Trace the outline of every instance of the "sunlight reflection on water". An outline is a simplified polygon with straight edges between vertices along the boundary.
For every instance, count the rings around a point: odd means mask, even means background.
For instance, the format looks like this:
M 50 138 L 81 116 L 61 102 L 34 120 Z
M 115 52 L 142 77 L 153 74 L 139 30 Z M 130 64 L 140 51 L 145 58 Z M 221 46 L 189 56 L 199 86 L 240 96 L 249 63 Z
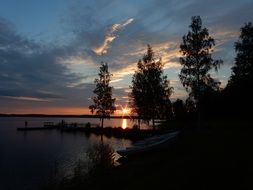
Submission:
M 122 119 L 122 123 L 121 127 L 124 129 L 126 129 L 128 127 L 127 124 L 127 119 Z
M 100 137 L 93 134 L 88 136 L 80 132 L 66 133 L 55 130 L 31 131 L 17 131 L 16 127 L 24 127 L 24 121 L 28 120 L 28 127 L 41 127 L 45 121 L 50 121 L 56 123 L 60 122 L 62 118 L 0 118 L 0 185 L 6 189 L 20 190 L 27 189 L 31 189 L 40 183 L 42 183 L 53 171 L 55 165 L 62 170 L 66 174 L 72 171 L 74 164 L 80 159 L 84 160 L 86 157 L 86 151 L 92 144 L 100 142 Z M 118 139 L 113 137 L 109 138 L 104 136 L 102 142 L 110 144 L 115 151 L 132 145 L 131 141 L 126 139 Z M 99 119 L 89 118 L 63 118 L 67 122 L 77 122 L 84 123 L 88 122 L 95 123 L 99 123 Z M 122 123 L 122 119 L 112 119 L 104 121 L 106 126 L 115 126 L 120 127 Z M 127 123 L 131 123 L 131 121 L 127 121 Z M 34 181 L 34 185 L 31 181 Z

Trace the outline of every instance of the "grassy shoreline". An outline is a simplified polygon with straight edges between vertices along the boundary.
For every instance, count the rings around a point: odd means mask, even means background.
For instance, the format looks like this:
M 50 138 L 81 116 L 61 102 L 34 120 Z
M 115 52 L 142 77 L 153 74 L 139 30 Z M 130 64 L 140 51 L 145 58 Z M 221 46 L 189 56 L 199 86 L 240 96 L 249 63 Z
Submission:
M 74 190 L 89 189 L 95 190 L 98 189 L 121 189 L 125 190 L 130 189 L 176 189 L 206 189 L 210 190 L 217 189 L 253 189 L 252 178 L 253 180 L 253 138 L 252 140 L 253 129 L 248 127 L 242 128 L 222 128 L 210 127 L 200 128 L 195 128 L 184 129 L 179 138 L 169 145 L 166 149 L 135 157 L 122 164 L 107 170 L 97 173 L 90 177 L 80 179 L 77 183 L 74 181 L 69 182 L 67 186 L 62 185 L 59 189 L 63 190 L 68 189 Z M 55 190 L 58 188 L 51 188 Z
M 252 135 L 253 129 L 222 129 L 218 130 L 203 129 L 199 130 L 187 130 L 181 135 L 179 139 L 169 146 L 167 150 L 140 157 L 135 158 L 122 165 L 118 166 L 110 171 L 99 175 L 93 179 L 86 185 L 86 189 L 99 189 L 107 187 L 111 189 L 187 189 L 191 188 L 198 189 L 228 189 L 232 188 L 243 189 L 253 189 L 252 181 L 253 177 L 253 152 L 252 148 L 253 142 Z

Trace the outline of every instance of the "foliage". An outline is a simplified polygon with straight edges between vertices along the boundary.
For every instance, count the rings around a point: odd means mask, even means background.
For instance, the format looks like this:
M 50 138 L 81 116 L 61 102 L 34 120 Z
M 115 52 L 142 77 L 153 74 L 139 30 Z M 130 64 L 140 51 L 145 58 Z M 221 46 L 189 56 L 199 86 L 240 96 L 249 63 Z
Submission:
M 108 67 L 107 63 L 102 63 L 102 64 L 99 71 L 99 78 L 96 78 L 94 82 L 96 85 L 96 87 L 94 91 L 93 91 L 96 96 L 92 97 L 94 104 L 90 106 L 89 107 L 89 108 L 93 114 L 94 112 L 101 117 L 102 122 L 101 125 L 103 128 L 103 121 L 105 117 L 109 117 L 112 113 L 113 114 L 116 109 L 114 104 L 115 102 L 115 98 L 112 98 L 112 87 L 110 86 L 109 85 L 111 79 L 109 78 L 113 75 L 108 71 Z
M 163 106 L 162 104 L 160 111 L 160 116 L 161 118 L 167 120 L 165 121 L 170 121 L 172 118 L 173 117 L 172 104 L 169 98 L 167 100 L 166 98 L 163 102 Z
M 235 64 L 232 68 L 232 74 L 228 82 L 228 84 L 224 91 L 223 95 L 223 99 L 222 104 L 223 102 L 224 111 L 229 118 L 235 118 L 252 121 L 252 115 L 250 111 L 247 111 L 252 108 L 253 104 L 251 100 L 253 95 L 251 87 L 253 86 L 253 26 L 251 22 L 245 24 L 241 29 L 241 33 L 238 40 L 235 44 L 235 51 L 236 53 Z
M 58 190 L 81 189 L 88 188 L 91 182 L 95 182 L 97 177 L 101 175 L 103 176 L 105 171 L 112 168 L 114 165 L 114 159 L 115 155 L 114 151 L 111 147 L 111 146 L 107 144 L 99 143 L 100 144 L 95 144 L 89 149 L 86 152 L 88 160 L 79 160 L 79 161 L 75 163 L 75 166 L 73 170 L 73 175 L 72 175 L 68 177 L 61 177 L 63 176 L 51 178 L 50 179 L 41 189 L 44 190 Z
M 191 98 L 193 97 L 188 97 L 185 102 L 185 107 L 187 112 L 190 113 L 194 113 L 196 110 L 196 104 L 195 104 L 193 99 Z
M 187 35 L 183 36 L 183 42 L 180 46 L 180 52 L 184 55 L 180 59 L 181 66 L 183 66 L 179 75 L 181 81 L 186 90 L 190 92 L 188 95 L 198 102 L 202 94 L 207 91 L 214 91 L 219 90 L 219 85 L 220 83 L 211 78 L 211 76 L 207 73 L 213 68 L 217 71 L 219 66 L 223 62 L 220 60 L 214 60 L 211 55 L 215 42 L 213 38 L 209 36 L 209 33 L 207 29 L 202 27 L 202 19 L 198 16 L 192 17 L 192 24 L 188 27 L 192 30 L 187 33 Z
M 87 152 L 88 159 L 90 160 L 89 172 L 91 173 L 95 173 L 103 171 L 111 168 L 114 166 L 114 162 L 115 154 L 113 149 L 107 144 L 100 143 L 92 146 Z
M 137 64 L 137 70 L 133 76 L 132 81 L 132 86 L 130 86 L 131 90 L 130 97 L 132 101 L 131 106 L 133 112 L 138 114 L 144 121 L 148 121 L 152 120 L 154 128 L 154 119 L 162 117 L 163 112 L 164 108 L 164 105 L 170 105 L 170 101 L 169 98 L 172 92 L 172 88 L 169 85 L 169 80 L 167 80 L 167 76 L 163 75 L 163 64 L 161 59 L 156 60 L 154 53 L 150 45 L 147 45 L 147 53 L 143 56 L 142 60 L 139 60 Z
M 83 181 L 81 180 L 85 179 L 86 176 L 88 172 L 88 168 L 87 170 L 88 167 L 86 162 L 82 160 L 78 160 L 78 162 L 77 162 L 73 172 L 74 174 L 73 179 L 75 179 L 75 181 Z
M 186 118 L 186 109 L 183 101 L 179 99 L 178 99 L 174 102 L 173 103 L 173 110 L 174 118 L 177 120 L 182 120 Z
M 228 87 L 230 88 L 234 87 L 237 88 L 241 86 L 242 84 L 243 86 L 250 85 L 251 87 L 253 80 L 253 26 L 251 22 L 247 23 L 245 26 L 241 28 L 241 33 L 239 39 L 235 44 L 235 50 L 237 54 L 235 60 L 235 65 L 232 69 L 232 75 L 228 83 Z
M 91 123 L 89 122 L 85 124 L 85 128 L 91 128 Z

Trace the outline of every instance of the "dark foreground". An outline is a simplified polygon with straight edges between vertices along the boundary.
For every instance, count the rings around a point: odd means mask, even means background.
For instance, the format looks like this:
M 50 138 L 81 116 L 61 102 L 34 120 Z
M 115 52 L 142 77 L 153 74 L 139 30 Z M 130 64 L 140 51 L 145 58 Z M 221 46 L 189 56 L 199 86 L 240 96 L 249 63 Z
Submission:
M 68 189 L 74 190 L 89 189 L 134 189 L 138 190 L 143 189 L 166 189 L 170 190 L 179 189 L 203 189 L 207 190 L 220 189 L 253 189 L 253 139 L 252 137 L 253 131 L 247 123 L 245 127 L 241 124 L 229 124 L 226 128 L 220 122 L 221 126 L 214 125 L 210 127 L 207 126 L 196 129 L 185 129 L 175 141 L 163 150 L 137 156 L 128 160 L 121 165 L 106 171 L 97 173 L 93 176 L 85 180 L 81 179 L 77 176 L 72 182 L 62 186 L 59 189 L 63 190 Z M 58 188 L 49 188 L 54 190 Z M 237 125 L 241 125 L 240 129 Z
M 134 158 L 126 163 L 104 174 L 99 175 L 91 180 L 86 184 L 85 189 L 139 189 L 216 189 L 253 189 L 253 137 L 252 139 L 253 130 L 248 128 L 239 130 L 237 129 L 218 129 L 186 130 L 177 141 L 172 144 L 164 151 L 156 152 L 149 155 L 141 156 Z

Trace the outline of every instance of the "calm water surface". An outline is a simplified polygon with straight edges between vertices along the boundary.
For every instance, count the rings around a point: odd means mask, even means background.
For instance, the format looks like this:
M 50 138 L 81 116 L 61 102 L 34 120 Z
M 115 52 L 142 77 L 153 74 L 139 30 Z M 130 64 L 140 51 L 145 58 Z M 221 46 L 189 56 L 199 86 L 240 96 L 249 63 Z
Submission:
M 100 141 L 100 137 L 95 135 L 90 135 L 88 138 L 83 132 L 70 133 L 66 133 L 55 130 L 35 131 L 17 131 L 16 127 L 23 127 L 26 119 L 28 122 L 28 127 L 41 127 L 45 121 L 60 122 L 62 118 L 20 118 L 22 117 L 14 118 L 15 117 L 10 118 L 0 117 L 0 189 L 3 190 L 33 190 L 46 181 L 49 176 L 53 174 L 55 166 L 65 173 L 72 171 L 74 164 L 80 159 L 85 159 L 86 155 L 85 154 L 86 150 L 93 144 Z M 104 142 L 108 143 L 116 150 L 129 146 L 131 146 L 131 141 L 126 139 L 108 138 L 104 137 Z M 95 123 L 99 123 L 99 119 L 91 118 L 64 118 L 65 122 L 74 122 L 83 123 L 88 122 Z M 122 119 L 105 120 L 105 126 L 121 126 L 123 121 Z M 134 124 L 128 119 L 127 122 L 128 126 L 132 126 Z

